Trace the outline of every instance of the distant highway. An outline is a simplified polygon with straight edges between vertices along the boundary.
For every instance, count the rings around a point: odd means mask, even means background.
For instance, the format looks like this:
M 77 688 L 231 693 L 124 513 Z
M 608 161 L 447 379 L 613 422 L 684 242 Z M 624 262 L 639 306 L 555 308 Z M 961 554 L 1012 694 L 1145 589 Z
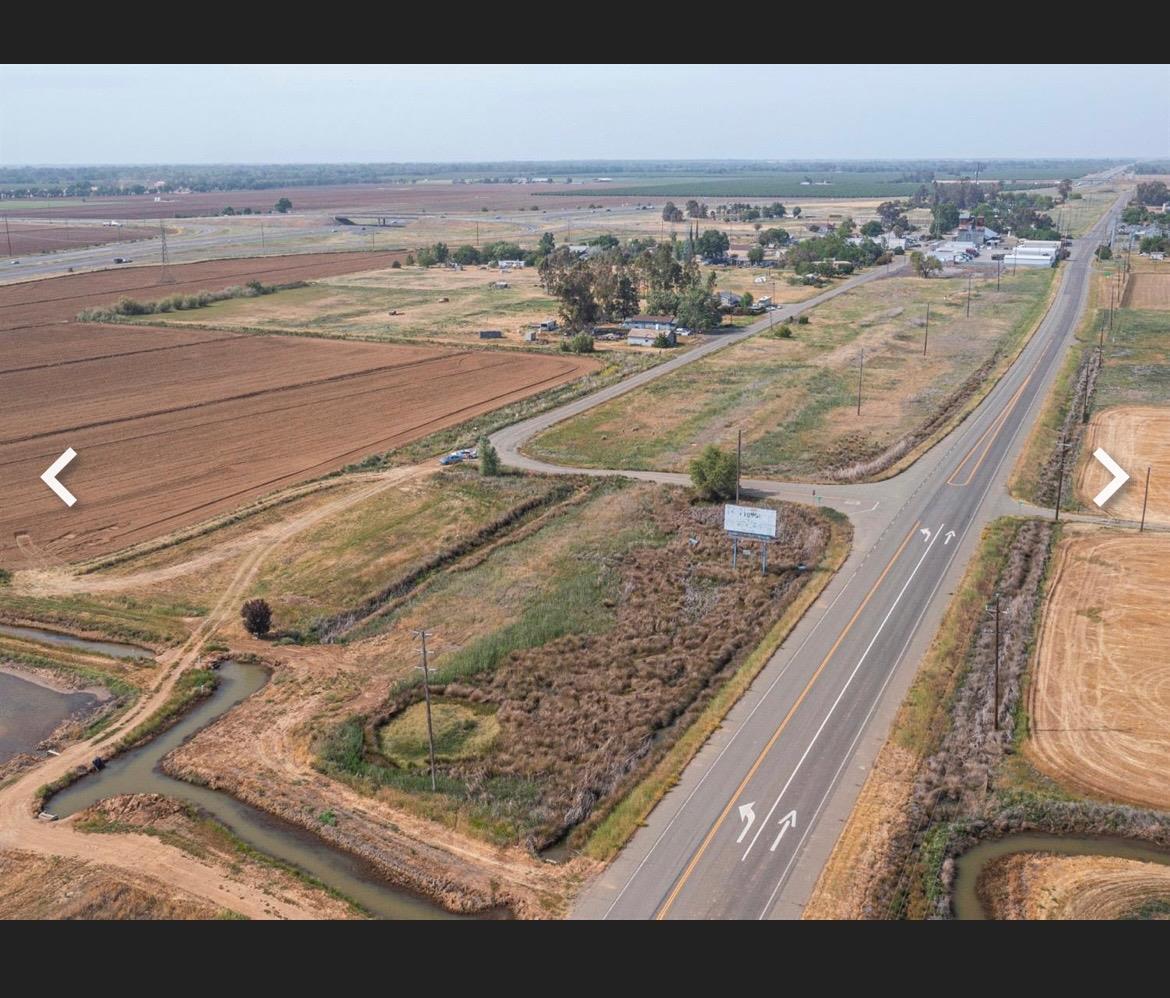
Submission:
M 1018 508 L 1007 496 L 1004 483 L 1085 308 L 1092 251 L 1120 214 L 1121 200 L 1084 237 L 1075 242 L 1050 309 L 1014 364 L 971 415 L 904 473 L 878 484 L 816 488 L 800 483 L 745 482 L 759 491 L 831 505 L 850 514 L 855 530 L 854 548 L 846 563 L 662 802 L 619 856 L 581 895 L 573 915 L 584 918 L 799 918 L 921 658 L 988 520 Z M 496 434 L 493 439 L 505 462 L 547 472 L 608 473 L 551 466 L 520 455 L 519 448 L 536 432 L 763 328 L 760 322 L 744 332 L 700 348 L 628 381 Z M 675 482 L 684 476 L 615 471 L 633 477 Z M 790 310 L 813 307 L 825 295 Z

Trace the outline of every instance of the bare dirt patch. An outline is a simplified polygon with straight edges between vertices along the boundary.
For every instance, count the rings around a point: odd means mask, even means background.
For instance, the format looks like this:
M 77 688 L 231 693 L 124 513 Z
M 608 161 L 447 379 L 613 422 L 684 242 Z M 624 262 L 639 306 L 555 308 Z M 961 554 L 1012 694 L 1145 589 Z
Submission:
M 5 234 L 7 238 L 5 246 L 10 256 L 18 257 L 23 255 L 146 239 L 159 235 L 156 230 L 142 227 L 124 226 L 109 226 L 92 224 L 82 225 L 58 222 L 50 224 L 14 221 L 8 223 Z
M 1025 750 L 1037 768 L 1059 782 L 1093 796 L 1161 809 L 1170 808 L 1170 697 L 1164 658 L 1155 651 L 1168 645 L 1164 598 L 1170 584 L 1170 537 L 1160 534 L 1123 534 L 1088 528 L 1067 528 L 1069 532 L 1058 547 L 1051 592 L 1038 643 L 1034 679 L 1030 692 L 1030 735 Z
M 1115 518 L 1137 520 L 1141 517 L 1146 471 L 1150 467 L 1149 494 L 1146 514 L 1147 522 L 1170 523 L 1170 406 L 1119 406 L 1095 412 L 1092 416 L 1076 479 L 1077 495 L 1087 508 Z M 1103 448 L 1132 478 L 1099 510 L 1092 499 L 1113 477 L 1092 455 L 1097 448 Z
M 1163 263 L 1160 271 L 1146 270 L 1133 272 L 1129 277 L 1122 303 L 1125 308 L 1170 310 L 1170 265 Z

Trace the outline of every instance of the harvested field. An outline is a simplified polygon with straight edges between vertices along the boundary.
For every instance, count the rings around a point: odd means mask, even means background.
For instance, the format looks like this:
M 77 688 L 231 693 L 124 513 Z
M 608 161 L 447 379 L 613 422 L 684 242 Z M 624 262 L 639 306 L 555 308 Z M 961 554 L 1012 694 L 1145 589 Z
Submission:
M 998 919 L 1061 920 L 1086 920 L 1149 918 L 1165 919 L 1170 917 L 1170 866 L 1116 857 L 1062 856 L 1040 853 L 1014 853 L 990 863 L 981 874 L 978 889 L 991 916 Z
M 311 280 L 348 273 L 385 268 L 404 258 L 405 253 L 393 252 L 374 253 L 354 252 L 310 254 L 217 260 L 170 266 L 173 283 L 161 283 L 161 267 L 121 267 L 89 273 L 64 276 L 0 286 L 0 331 L 73 320 L 82 308 L 108 305 L 125 296 L 147 301 L 206 290 L 212 291 L 257 280 L 267 284 L 287 283 L 299 280 Z
M 91 224 L 83 225 L 58 222 L 52 224 L 17 221 L 10 221 L 5 230 L 7 254 L 14 257 L 65 249 L 76 249 L 91 246 L 134 241 L 156 237 L 158 233 L 156 229 L 130 226 L 108 226 Z
M 1095 449 L 1102 448 L 1132 476 L 1100 511 L 1105 515 L 1123 519 L 1139 520 L 1141 516 L 1147 468 L 1151 468 L 1146 516 L 1147 522 L 1170 523 L 1170 407 L 1148 406 L 1120 406 L 1093 413 L 1075 482 L 1077 495 L 1087 508 L 1099 511 L 1092 498 L 1112 479 L 1110 473 L 1092 456 Z
M 1160 809 L 1170 809 L 1170 686 L 1166 682 L 1166 658 L 1154 652 L 1170 642 L 1165 613 L 1165 595 L 1170 589 L 1170 536 L 1162 534 L 1133 535 L 1088 528 L 1070 528 L 1059 545 L 1049 601 L 1039 638 L 1030 697 L 1030 734 L 1025 750 L 1037 768 L 1060 783 L 1092 796 Z
M 1122 303 L 1123 308 L 1170 310 L 1170 265 L 1163 263 L 1160 271 L 1135 271 L 1129 277 Z
M 0 563 L 13 566 L 85 558 L 164 534 L 291 483 L 315 477 L 594 370 L 593 362 L 577 358 L 501 352 L 445 352 L 421 348 L 276 337 L 209 337 L 136 327 L 137 345 L 126 327 L 88 326 L 92 342 L 73 339 L 61 352 L 69 361 L 52 365 L 52 351 L 32 351 L 33 361 L 0 374 L 0 394 L 8 401 L 0 418 L 0 463 L 6 480 L 0 510 Z M 70 510 L 46 489 L 38 475 L 69 446 L 79 455 L 62 477 L 79 502 Z M 102 345 L 108 330 L 116 346 Z M 7 335 L 27 340 L 26 330 Z

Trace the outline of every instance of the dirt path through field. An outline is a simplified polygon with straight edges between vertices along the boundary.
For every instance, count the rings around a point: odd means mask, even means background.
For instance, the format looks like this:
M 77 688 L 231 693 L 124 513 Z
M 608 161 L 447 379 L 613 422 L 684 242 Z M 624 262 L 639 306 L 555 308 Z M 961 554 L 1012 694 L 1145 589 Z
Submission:
M 32 811 L 37 788 L 88 762 L 112 736 L 129 731 L 164 703 L 180 673 L 197 661 L 208 638 L 234 613 L 265 559 L 284 541 L 355 504 L 416 477 L 430 472 L 430 468 L 409 467 L 390 470 L 359 488 L 332 499 L 256 537 L 216 604 L 182 647 L 160 656 L 160 679 L 115 728 L 94 739 L 72 745 L 0 791 L 0 848 L 72 857 L 155 877 L 190 893 L 254 918 L 270 917 L 274 906 L 283 918 L 318 917 L 316 913 L 290 902 L 275 903 L 272 897 L 229 880 L 219 870 L 174 847 L 146 835 L 88 835 L 75 830 L 70 819 L 49 823 L 38 820 Z

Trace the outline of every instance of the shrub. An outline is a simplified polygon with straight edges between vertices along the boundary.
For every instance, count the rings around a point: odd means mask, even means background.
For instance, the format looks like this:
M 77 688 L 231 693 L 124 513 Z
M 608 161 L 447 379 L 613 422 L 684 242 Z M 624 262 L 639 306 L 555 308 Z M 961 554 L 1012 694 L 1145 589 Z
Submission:
M 479 439 L 478 447 L 481 475 L 488 476 L 497 476 L 500 472 L 500 463 L 498 453 L 485 435 Z
M 712 500 L 731 498 L 735 495 L 737 479 L 737 461 L 734 454 L 724 452 L 714 444 L 709 444 L 698 457 L 691 462 L 689 470 L 692 482 L 701 495 Z
M 593 338 L 589 333 L 578 333 L 570 339 L 563 341 L 560 346 L 561 351 L 581 354 L 595 352 L 595 346 Z
M 391 269 L 401 269 L 401 265 L 400 261 L 396 260 L 391 263 Z
M 271 608 L 264 599 L 253 599 L 245 602 L 241 609 L 241 616 L 244 622 L 245 629 L 254 636 L 260 637 L 268 633 L 271 625 Z
M 653 346 L 659 348 L 667 348 L 671 346 L 671 343 L 665 332 L 659 332 L 656 336 L 653 342 Z
M 801 314 L 797 319 L 797 323 L 801 325 L 806 325 L 809 323 L 809 319 L 807 315 Z
M 8 585 L 11 581 L 12 576 L 10 571 L 0 567 L 0 585 Z
M 414 266 L 416 262 L 414 254 L 408 254 L 406 258 L 406 265 L 410 266 Z

